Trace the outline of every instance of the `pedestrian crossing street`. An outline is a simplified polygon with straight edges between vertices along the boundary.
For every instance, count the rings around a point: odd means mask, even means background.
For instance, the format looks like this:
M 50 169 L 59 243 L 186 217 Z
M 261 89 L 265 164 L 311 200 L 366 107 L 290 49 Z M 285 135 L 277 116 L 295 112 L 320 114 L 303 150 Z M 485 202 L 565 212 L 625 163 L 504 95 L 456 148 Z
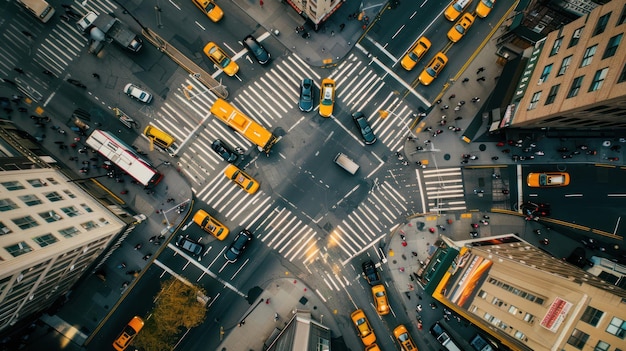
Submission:
M 462 169 L 458 167 L 453 168 L 425 169 L 421 172 L 425 188 L 425 192 L 427 199 L 427 212 L 461 211 L 466 210 L 466 206 L 463 186 Z

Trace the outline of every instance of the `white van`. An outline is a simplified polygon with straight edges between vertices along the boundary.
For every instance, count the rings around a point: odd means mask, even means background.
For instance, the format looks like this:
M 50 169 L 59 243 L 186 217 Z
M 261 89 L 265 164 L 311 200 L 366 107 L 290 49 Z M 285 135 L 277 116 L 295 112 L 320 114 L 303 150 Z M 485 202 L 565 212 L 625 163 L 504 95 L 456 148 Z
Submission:
M 360 166 L 346 155 L 342 153 L 338 153 L 336 157 L 334 158 L 334 162 L 345 170 L 353 175 L 357 172 L 360 167 Z

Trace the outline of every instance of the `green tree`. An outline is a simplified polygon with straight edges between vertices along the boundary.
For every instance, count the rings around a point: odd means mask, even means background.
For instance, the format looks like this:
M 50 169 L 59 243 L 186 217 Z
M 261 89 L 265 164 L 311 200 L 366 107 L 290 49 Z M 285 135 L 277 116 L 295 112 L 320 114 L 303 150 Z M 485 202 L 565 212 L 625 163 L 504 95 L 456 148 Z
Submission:
M 145 350 L 157 351 L 166 350 L 171 350 L 179 335 L 186 330 L 197 326 L 201 324 L 205 318 L 206 314 L 205 299 L 204 301 L 205 291 L 201 288 L 181 281 L 173 277 L 161 283 L 161 290 L 158 294 L 156 304 L 151 316 L 146 322 L 144 327 L 137 337 L 134 343 L 136 347 Z

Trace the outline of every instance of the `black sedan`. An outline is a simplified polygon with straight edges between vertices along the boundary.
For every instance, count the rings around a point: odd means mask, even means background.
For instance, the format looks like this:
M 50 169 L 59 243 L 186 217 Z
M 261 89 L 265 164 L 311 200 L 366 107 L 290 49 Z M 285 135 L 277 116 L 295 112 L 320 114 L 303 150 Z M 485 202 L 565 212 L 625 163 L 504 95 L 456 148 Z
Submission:
M 380 277 L 373 261 L 369 260 L 362 263 L 362 269 L 365 277 L 369 284 L 372 286 L 379 284 L 380 284 Z
M 238 155 L 229 148 L 222 140 L 218 139 L 217 139 L 212 143 L 211 148 L 226 161 L 230 163 L 234 163 L 238 158 Z
M 377 140 L 367 120 L 362 112 L 357 112 L 352 114 L 352 118 L 360 132 L 365 143 L 365 144 L 369 145 L 374 144 Z
M 242 255 L 246 248 L 248 244 L 253 238 L 253 234 L 245 228 L 237 235 L 224 254 L 224 258 L 230 263 L 236 262 L 238 258 Z
M 310 112 L 313 108 L 314 95 L 313 86 L 314 88 L 313 80 L 309 78 L 306 78 L 302 80 L 300 87 L 300 96 L 298 106 L 301 111 L 306 112 Z
M 270 53 L 251 35 L 244 38 L 243 43 L 246 48 L 250 51 L 258 62 L 262 65 L 268 63 L 271 57 Z

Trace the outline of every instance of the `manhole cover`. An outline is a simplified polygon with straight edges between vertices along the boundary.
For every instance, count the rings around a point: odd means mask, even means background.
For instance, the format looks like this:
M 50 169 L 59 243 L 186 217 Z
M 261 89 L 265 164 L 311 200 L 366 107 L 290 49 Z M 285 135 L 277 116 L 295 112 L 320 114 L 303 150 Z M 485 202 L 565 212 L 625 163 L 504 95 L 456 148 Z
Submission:
M 485 151 L 486 149 L 486 145 L 484 144 L 480 144 L 479 146 L 479 150 L 481 151 Z
M 443 156 L 444 160 L 450 160 L 451 157 L 450 154 L 446 154 Z

